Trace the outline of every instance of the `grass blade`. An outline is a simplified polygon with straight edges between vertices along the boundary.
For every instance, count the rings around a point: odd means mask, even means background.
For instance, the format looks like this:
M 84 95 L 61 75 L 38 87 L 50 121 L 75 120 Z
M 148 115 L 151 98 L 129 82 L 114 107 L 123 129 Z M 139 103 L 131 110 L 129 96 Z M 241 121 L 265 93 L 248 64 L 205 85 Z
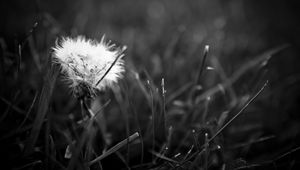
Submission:
M 171 162 L 176 164 L 180 163 L 176 161 L 161 154 L 154 151 L 150 151 L 151 153 L 157 157 L 166 161 Z
M 188 90 L 191 88 L 193 84 L 192 83 L 188 83 L 186 84 L 174 92 L 170 93 L 170 95 L 166 100 L 166 105 L 167 105 L 171 102 L 175 100 L 177 98 L 182 95 Z
M 206 44 L 204 51 L 203 56 L 200 67 L 199 67 L 195 82 L 195 85 L 198 85 L 200 83 L 200 79 L 203 73 L 204 67 L 206 60 L 209 50 L 209 46 L 207 45 Z
M 222 87 L 225 89 L 232 85 L 235 82 L 243 75 L 248 71 L 261 63 L 265 61 L 270 59 L 271 56 L 286 48 L 288 46 L 286 45 L 282 45 L 282 46 L 272 49 L 260 55 L 255 59 L 248 62 L 241 66 L 235 73 L 222 83 Z M 203 100 L 208 96 L 212 96 L 216 93 L 220 91 L 220 85 L 216 85 L 216 86 L 209 89 L 202 94 L 198 97 L 198 100 Z
M 29 116 L 29 115 L 31 112 L 36 101 L 38 94 L 39 93 L 36 93 L 30 106 L 28 110 L 24 119 L 23 120 L 20 124 L 16 131 L 18 131 L 25 123 Z
M 264 89 L 267 86 L 268 82 L 268 80 L 259 91 L 251 98 L 237 114 L 232 118 L 221 128 L 210 138 L 208 139 L 206 143 L 208 143 L 208 144 L 224 130 L 230 123 L 234 120 L 247 108 L 249 104 L 253 102 Z M 180 165 L 183 165 L 184 164 L 200 153 L 204 151 L 204 149 L 200 149 L 202 150 L 198 150 L 189 157 L 183 161 Z M 202 145 L 201 148 L 206 147 Z
M 248 105 L 254 101 L 254 99 L 256 99 L 260 93 L 264 90 L 268 83 L 268 81 L 266 81 L 266 82 L 260 90 L 248 101 L 238 113 L 234 116 L 215 133 L 208 141 L 209 142 L 210 142 L 217 136 L 234 120 L 240 115 L 242 114 L 240 113 L 244 113 L 243 112 L 248 106 Z
M 126 50 L 126 46 L 125 48 L 124 46 L 120 53 L 115 59 L 113 62 L 104 74 L 100 79 L 100 81 L 99 79 L 95 86 L 98 86 L 99 84 L 105 77 L 116 63 L 118 60 L 124 56 L 124 54 L 121 54 Z
M 129 138 L 123 140 L 111 148 L 109 149 L 103 154 L 93 160 L 88 163 L 88 166 L 90 166 L 97 162 L 102 160 L 104 158 L 119 150 L 121 148 L 131 142 L 135 140 L 139 137 L 139 133 L 137 132 L 132 135 L 128 137 Z
M 54 87 L 58 73 L 57 69 L 53 68 L 55 67 L 50 66 L 50 68 L 47 74 L 39 100 L 37 112 L 37 115 L 34 121 L 34 125 L 31 131 L 30 137 L 27 143 L 26 149 L 25 150 L 25 154 L 27 154 L 31 152 L 36 142 L 44 119 L 48 111 L 50 101 Z

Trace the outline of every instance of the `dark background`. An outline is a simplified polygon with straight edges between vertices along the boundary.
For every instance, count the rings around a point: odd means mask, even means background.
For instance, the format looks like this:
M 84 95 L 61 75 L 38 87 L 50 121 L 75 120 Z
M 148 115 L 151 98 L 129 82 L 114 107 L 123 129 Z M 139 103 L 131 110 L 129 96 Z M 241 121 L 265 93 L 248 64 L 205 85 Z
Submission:
M 91 38 L 100 40 L 104 34 L 115 43 L 127 46 L 125 61 L 127 70 L 133 69 L 140 73 L 145 69 L 158 87 L 163 76 L 166 81 L 167 96 L 194 78 L 197 72 L 204 46 L 208 44 L 211 48 L 207 65 L 211 65 L 210 58 L 217 58 L 227 76 L 231 75 L 244 64 L 253 60 L 268 50 L 284 45 L 288 46 L 272 56 L 262 71 L 255 67 L 242 76 L 233 86 L 238 102 L 245 96 L 254 94 L 266 80 L 269 80 L 268 87 L 252 106 L 224 132 L 224 145 L 228 146 L 234 143 L 250 140 L 254 136 L 276 136 L 270 140 L 254 145 L 247 149 L 224 151 L 225 159 L 242 158 L 253 162 L 273 159 L 294 148 L 299 147 L 300 112 L 298 107 L 300 103 L 300 61 L 299 57 L 300 41 L 300 6 L 298 0 L 275 0 L 271 1 L 247 0 L 231 0 L 227 1 L 217 0 L 158 0 L 154 1 L 142 0 L 106 0 L 99 1 L 95 0 L 79 1 L 67 0 L 37 1 L 30 0 L 24 1 L 11 0 L 0 2 L 0 33 L 1 55 L 1 111 L 4 116 L 9 106 L 3 99 L 7 100 L 23 110 L 27 110 L 36 92 L 40 91 L 42 86 L 48 57 L 57 37 L 83 35 Z M 76 101 L 62 82 L 58 80 L 52 97 L 51 110 L 55 120 L 61 115 L 65 115 L 71 112 L 76 112 Z M 120 112 L 114 108 L 114 101 L 108 111 L 107 122 L 108 131 L 113 135 L 113 143 L 125 139 L 124 124 L 120 119 Z M 15 115 L 14 111 L 9 111 L 8 116 L 1 119 L 1 132 L 5 137 L 22 119 L 22 115 Z M 139 101 L 142 92 L 131 89 L 131 97 L 138 101 L 135 108 L 141 122 L 145 122 L 149 110 L 143 105 L 147 102 Z M 212 119 L 222 111 L 227 109 L 230 102 L 216 98 L 211 106 L 209 115 Z M 201 82 L 205 90 L 220 82 L 220 78 L 210 71 L 206 71 Z M 18 72 L 18 44 L 22 44 L 20 67 Z M 20 152 L 12 150 L 8 147 L 5 151 L 11 151 L 11 157 Z M 287 162 L 296 160 L 293 152 Z M 2 141 L 2 149 L 9 145 L 7 141 Z M 132 125 L 131 132 L 135 131 L 136 126 Z

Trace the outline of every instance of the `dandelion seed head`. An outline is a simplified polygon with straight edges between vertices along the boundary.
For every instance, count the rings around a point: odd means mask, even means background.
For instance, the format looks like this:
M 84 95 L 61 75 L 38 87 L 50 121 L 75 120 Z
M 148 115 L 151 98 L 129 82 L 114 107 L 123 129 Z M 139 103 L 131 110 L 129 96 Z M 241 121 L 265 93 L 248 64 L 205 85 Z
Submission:
M 79 36 L 75 38 L 66 37 L 62 38 L 60 42 L 55 44 L 57 46 L 53 47 L 54 53 L 54 58 L 55 62 L 59 63 L 67 81 L 72 89 L 77 93 L 91 93 L 93 94 L 95 90 L 103 90 L 108 87 L 112 87 L 118 80 L 123 77 L 123 72 L 125 71 L 123 65 L 124 61 L 122 60 L 124 48 L 115 48 L 114 44 L 104 42 L 104 36 L 99 43 L 95 40 L 87 39 L 83 36 Z

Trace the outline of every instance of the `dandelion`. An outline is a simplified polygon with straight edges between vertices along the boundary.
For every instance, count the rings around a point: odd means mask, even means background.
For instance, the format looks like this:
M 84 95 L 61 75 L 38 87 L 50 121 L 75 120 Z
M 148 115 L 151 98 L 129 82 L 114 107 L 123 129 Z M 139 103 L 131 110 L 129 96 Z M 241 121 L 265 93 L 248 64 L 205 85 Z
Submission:
M 119 79 L 123 77 L 123 73 L 125 70 L 123 66 L 124 61 L 121 59 L 124 55 L 123 53 L 126 47 L 120 48 L 116 48 L 115 45 L 105 41 L 103 36 L 100 42 L 94 40 L 88 39 L 82 36 L 79 36 L 75 38 L 65 37 L 58 43 L 53 47 L 54 53 L 54 62 L 59 63 L 61 67 L 61 71 L 65 74 L 65 79 L 77 97 L 89 96 L 93 96 L 97 90 L 100 91 L 113 86 Z

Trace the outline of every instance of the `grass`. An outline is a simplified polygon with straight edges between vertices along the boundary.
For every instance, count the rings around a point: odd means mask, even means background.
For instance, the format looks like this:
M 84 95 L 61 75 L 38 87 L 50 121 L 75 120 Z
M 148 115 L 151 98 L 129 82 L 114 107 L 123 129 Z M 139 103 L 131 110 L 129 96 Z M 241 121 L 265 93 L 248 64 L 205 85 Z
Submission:
M 65 23 L 37 4 L 39 11 L 37 19 L 21 38 L 1 38 L 1 87 L 0 100 L 2 111 L 0 118 L 0 159 L 6 169 L 119 169 L 151 169 L 155 170 L 168 169 L 223 169 L 296 169 L 299 163 L 299 119 L 274 113 L 297 112 L 282 101 L 280 93 L 288 92 L 298 85 L 297 76 L 293 72 L 281 81 L 277 79 L 276 63 L 280 63 L 280 71 L 289 70 L 294 61 L 287 61 L 287 53 L 293 46 L 281 42 L 275 45 L 263 45 L 257 50 L 251 36 L 246 36 L 253 45 L 243 48 L 238 42 L 232 48 L 225 42 L 220 46 L 225 39 L 213 37 L 226 29 L 222 25 L 222 18 L 213 18 L 214 14 L 208 11 L 204 17 L 215 21 L 216 30 L 210 26 L 210 21 L 203 21 L 204 28 L 197 25 L 196 12 L 203 7 L 191 2 L 184 4 L 176 1 L 172 4 L 152 1 L 139 4 L 131 10 L 108 12 L 103 15 L 98 14 L 91 1 L 85 4 L 81 14 L 76 14 L 73 28 L 68 28 L 69 21 Z M 124 57 L 126 70 L 124 77 L 115 88 L 99 93 L 94 99 L 86 98 L 76 99 L 62 80 L 56 65 L 51 63 L 51 48 L 55 43 L 55 39 L 61 35 L 71 35 L 86 34 L 92 38 L 99 38 L 103 35 L 96 34 L 97 22 L 100 17 L 102 23 L 100 32 L 128 47 Z M 190 23 L 178 23 L 177 16 L 180 12 L 172 14 L 177 4 L 182 6 L 183 14 Z M 98 82 L 99 84 L 121 56 L 120 54 L 105 74 Z M 239 33 L 231 34 L 229 25 L 228 35 L 234 39 L 240 37 Z M 155 15 L 164 15 L 164 22 L 159 22 Z M 78 22 L 88 18 L 86 28 Z M 108 9 L 110 2 L 100 3 Z M 90 17 L 85 12 L 94 13 L 96 18 Z M 127 2 L 114 4 L 123 7 Z M 218 9 L 218 5 L 208 2 L 214 7 Z M 67 12 L 60 15 L 68 18 Z M 241 55 L 241 59 L 230 57 Z M 199 28 L 201 35 L 195 33 Z M 283 66 L 284 62 L 288 62 L 287 66 Z M 289 98 L 288 102 L 296 102 Z M 164 7 L 164 12 L 158 11 Z

